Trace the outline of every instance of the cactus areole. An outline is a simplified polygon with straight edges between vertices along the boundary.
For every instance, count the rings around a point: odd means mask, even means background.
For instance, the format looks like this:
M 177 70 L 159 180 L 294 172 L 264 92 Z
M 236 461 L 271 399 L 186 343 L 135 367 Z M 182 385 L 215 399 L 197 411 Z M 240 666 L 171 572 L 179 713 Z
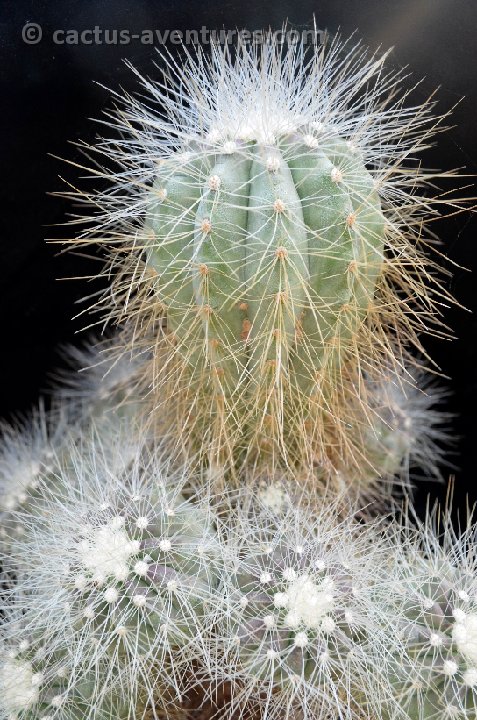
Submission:
M 311 123 L 272 140 L 266 138 L 229 141 L 218 147 L 209 141 L 191 143 L 186 152 L 178 153 L 161 162 L 154 182 L 145 227 L 148 265 L 158 274 L 154 289 L 166 312 L 168 327 L 193 377 L 200 381 L 207 375 L 215 394 L 225 398 L 264 397 L 264 413 L 271 389 L 285 383 L 296 396 L 312 395 L 324 374 L 339 365 L 366 315 L 374 294 L 383 259 L 385 221 L 374 181 L 355 146 L 318 123 Z

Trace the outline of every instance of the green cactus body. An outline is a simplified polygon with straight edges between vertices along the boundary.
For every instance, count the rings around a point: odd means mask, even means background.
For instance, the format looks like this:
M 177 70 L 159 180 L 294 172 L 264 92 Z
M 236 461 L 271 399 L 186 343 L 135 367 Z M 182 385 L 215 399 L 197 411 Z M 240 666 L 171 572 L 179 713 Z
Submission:
M 455 587 L 463 587 L 457 578 L 453 578 L 447 563 L 435 564 L 426 581 L 407 602 L 397 615 L 403 628 L 401 634 L 405 643 L 406 655 L 397 659 L 394 681 L 395 696 L 399 702 L 399 706 L 410 720 L 439 720 L 447 718 L 475 718 L 477 711 L 477 616 L 475 604 L 462 588 L 458 596 Z M 397 717 L 395 707 L 388 712 L 383 709 L 384 720 Z
M 246 157 L 237 158 L 233 155 L 218 155 L 213 166 L 207 189 L 203 194 L 196 215 L 194 242 L 194 256 L 200 272 L 194 276 L 193 285 L 197 304 L 201 310 L 205 348 L 210 364 L 219 373 L 225 394 L 230 395 L 238 385 L 244 358 L 236 358 L 232 350 L 240 341 L 242 329 L 242 313 L 238 312 L 233 300 L 243 292 L 245 286 L 246 252 L 246 240 L 243 230 L 247 222 L 247 210 L 249 186 L 250 160 Z
M 212 389 L 212 394 L 227 406 L 242 434 L 246 426 L 252 435 L 260 434 L 260 426 L 285 407 L 303 407 L 303 400 L 312 397 L 323 375 L 334 370 L 346 356 L 372 302 L 383 258 L 384 220 L 374 182 L 359 156 L 345 141 L 327 132 L 321 139 L 307 135 L 285 135 L 274 146 L 252 142 L 228 143 L 216 154 L 196 146 L 189 155 L 169 159 L 160 168 L 154 184 L 145 227 L 147 263 L 158 273 L 153 286 L 167 314 L 169 328 L 175 335 L 179 352 L 187 362 L 191 384 Z M 276 422 L 282 429 L 288 418 L 282 417 Z M 206 414 L 213 404 L 206 400 Z
M 201 197 L 200 166 L 197 161 L 185 159 L 181 162 L 175 163 L 165 161 L 159 168 L 151 195 L 151 199 L 145 231 L 150 241 L 152 237 L 154 244 L 147 248 L 148 264 L 160 274 L 160 300 L 167 308 L 169 329 L 185 339 L 191 350 L 197 341 L 195 338 L 200 324 L 196 317 L 193 322 L 187 314 L 193 301 L 193 293 L 192 278 L 188 272 L 193 254 L 193 245 L 190 240 L 194 233 L 195 214 Z M 177 282 L 178 277 L 182 278 L 182 282 Z
M 45 612 L 29 618 L 19 651 L 0 662 L 0 688 L 7 695 L 3 705 L 0 691 L 0 713 L 4 706 L 15 709 L 15 720 L 31 720 L 38 717 L 56 717 L 66 720 L 94 717 L 127 719 L 133 717 L 132 706 L 140 705 L 140 697 L 146 684 L 178 687 L 176 674 L 181 664 L 178 655 L 198 646 L 202 635 L 204 605 L 211 596 L 217 584 L 214 568 L 216 541 L 209 514 L 175 493 L 156 488 L 147 490 L 145 496 L 125 497 L 122 506 L 113 513 L 110 507 L 100 508 L 88 517 L 79 536 L 72 539 L 72 552 L 56 592 L 60 599 L 57 622 Z M 14 556 L 12 566 L 14 574 L 16 566 Z M 20 634 L 14 629 L 15 639 Z
M 311 365 L 318 371 L 326 364 L 334 364 L 339 360 L 344 348 L 367 314 L 368 307 L 373 298 L 383 254 L 384 220 L 373 179 L 348 144 L 332 136 L 325 139 L 313 153 L 297 139 L 284 147 L 303 208 L 304 219 L 308 233 L 308 252 L 310 271 L 310 294 L 302 322 L 302 329 L 308 341 L 298 348 L 298 356 L 304 362 L 306 383 L 306 367 Z
M 374 618 L 371 639 L 368 613 L 370 609 L 368 603 L 376 591 L 362 579 L 365 558 L 353 568 L 334 554 L 331 534 L 320 535 L 323 525 L 310 529 L 310 535 L 293 536 L 293 515 L 286 510 L 281 520 L 276 515 L 267 527 L 267 512 L 250 516 L 250 527 L 240 524 L 244 539 L 240 544 L 241 553 L 227 581 L 227 613 L 224 621 L 231 643 L 227 650 L 227 662 L 232 662 L 234 673 L 255 688 L 260 697 L 269 698 L 278 716 L 300 717 L 303 713 L 316 718 L 345 715 L 345 708 L 356 707 L 356 717 L 366 716 L 357 709 L 368 709 L 371 718 L 373 705 L 381 705 L 381 699 L 371 699 L 370 679 L 372 675 L 375 688 L 382 683 L 383 698 L 388 696 L 389 689 L 384 674 L 386 665 L 377 648 L 384 640 L 386 624 Z M 377 566 L 374 570 L 376 577 L 382 570 Z M 225 635 L 224 629 L 220 628 L 221 638 Z M 380 682 L 375 677 L 381 673 Z
M 81 591 L 77 601 L 84 607 L 99 636 L 118 637 L 119 644 L 113 646 L 114 652 L 127 653 L 140 647 L 142 653 L 158 652 L 157 647 L 158 638 L 163 638 L 163 651 L 166 656 L 169 647 L 186 644 L 194 639 L 199 618 L 204 600 L 212 590 L 214 582 L 212 570 L 204 566 L 204 557 L 209 557 L 213 543 L 213 534 L 203 513 L 183 499 L 177 497 L 173 507 L 169 507 L 165 498 L 151 498 L 147 526 L 144 518 L 135 518 L 128 513 L 114 518 L 112 523 L 99 524 L 81 541 L 78 567 L 72 569 L 72 585 Z M 94 563 L 95 556 L 102 557 L 104 541 L 118 546 L 117 568 L 110 564 L 112 573 L 107 577 Z M 78 618 L 79 628 L 84 625 L 84 617 Z M 92 567 L 85 569 L 89 561 Z
M 324 573 L 317 572 L 313 575 L 303 572 L 301 576 L 288 567 L 290 580 L 277 579 L 265 571 L 260 578 L 245 573 L 237 576 L 236 581 L 242 595 L 237 596 L 236 605 L 243 608 L 236 629 L 236 635 L 240 659 L 244 667 L 261 679 L 271 679 L 275 687 L 292 686 L 296 675 L 317 687 L 326 680 L 321 676 L 318 657 L 332 646 L 337 666 L 341 661 L 341 652 L 345 657 L 356 640 L 350 631 L 347 637 L 342 636 L 342 647 L 337 647 L 331 639 L 335 626 L 333 617 L 335 584 L 332 578 Z M 289 607 L 290 602 L 304 610 L 303 614 Z M 308 612 L 306 595 L 311 599 L 309 605 L 314 611 Z M 339 578 L 342 585 L 348 578 L 344 575 Z M 279 557 L 275 561 L 283 566 L 283 558 Z

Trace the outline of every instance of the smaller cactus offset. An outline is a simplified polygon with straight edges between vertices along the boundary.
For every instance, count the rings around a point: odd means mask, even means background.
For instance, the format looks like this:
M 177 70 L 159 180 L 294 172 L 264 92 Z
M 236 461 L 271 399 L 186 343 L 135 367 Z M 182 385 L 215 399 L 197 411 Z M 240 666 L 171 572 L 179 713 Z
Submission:
M 455 535 L 449 514 L 440 515 L 436 510 L 428 516 L 426 524 L 408 525 L 395 546 L 395 567 L 396 593 L 402 604 L 396 615 L 406 647 L 406 656 L 399 657 L 399 666 L 396 676 L 406 672 L 406 662 L 415 668 L 405 679 L 397 679 L 395 689 L 397 701 L 410 720 L 473 720 L 477 715 L 477 571 L 475 554 L 477 526 L 469 521 L 467 527 L 460 536 Z M 395 712 L 384 718 L 400 716 Z
M 394 614 L 388 612 L 390 605 L 386 599 L 390 586 L 386 570 L 389 560 L 390 545 L 382 534 L 379 525 L 360 526 L 349 516 L 342 522 L 333 503 L 312 511 L 290 499 L 282 503 L 281 513 L 267 495 L 266 502 L 243 501 L 234 507 L 231 517 L 222 528 L 226 557 L 222 609 L 214 612 L 217 666 L 212 671 L 225 681 L 232 678 L 234 689 L 230 706 L 243 712 L 248 706 L 260 708 L 261 718 L 344 718 L 379 717 L 383 706 L 391 701 L 393 690 L 390 680 L 394 653 L 399 654 L 403 643 L 393 633 Z
M 93 717 L 97 720 L 127 720 L 132 716 L 140 716 L 141 702 L 134 706 L 122 701 L 118 690 L 120 678 L 109 668 L 101 668 L 101 663 L 90 672 L 85 674 L 78 683 L 74 681 L 74 670 L 71 666 L 71 659 L 64 656 L 51 656 L 43 644 L 32 645 L 24 638 L 16 645 L 3 645 L 0 666 L 0 716 L 13 720 L 21 718 L 25 720 L 61 720 L 80 720 Z M 23 633 L 23 638 L 27 637 L 29 633 Z M 16 637 L 22 637 L 20 631 Z
M 360 472 L 356 472 L 353 464 L 341 472 L 341 490 L 351 494 L 354 488 L 356 496 L 385 499 L 387 486 L 390 497 L 397 492 L 410 491 L 415 470 L 424 470 L 428 478 L 441 479 L 442 467 L 451 465 L 443 453 L 451 447 L 449 432 L 450 414 L 442 411 L 441 406 L 447 392 L 431 375 L 422 370 L 398 373 L 391 372 L 376 381 L 365 381 L 364 385 L 367 398 L 367 417 L 356 416 L 357 437 L 361 437 L 362 443 L 359 453 Z
M 2 441 L 0 452 L 0 543 L 3 548 L 17 536 L 21 536 L 23 526 L 19 512 L 26 507 L 34 505 L 41 494 L 41 486 L 46 476 L 50 475 L 53 467 L 64 448 L 70 430 L 69 423 L 70 418 L 68 409 L 58 403 L 50 411 L 46 411 L 42 401 L 29 415 L 10 424 L 3 423 L 0 429 Z
M 119 338 L 102 339 L 92 336 L 79 347 L 69 346 L 63 348 L 62 354 L 68 369 L 54 374 L 53 396 L 64 406 L 68 406 L 76 424 L 83 421 L 87 426 L 93 419 L 96 426 L 110 415 L 132 417 L 138 412 L 143 402 L 141 396 L 136 389 L 143 372 L 143 367 L 148 361 L 149 357 L 134 357 L 120 352 L 116 345 Z
M 4 624 L 3 635 L 7 644 L 14 645 L 19 635 L 17 616 L 22 618 L 23 635 L 35 651 L 44 647 L 44 660 L 33 660 L 28 653 L 7 661 L 0 673 L 6 678 L 33 674 L 38 683 L 32 697 L 48 715 L 45 698 L 58 698 L 56 664 L 65 669 L 63 702 L 70 703 L 69 688 L 73 689 L 72 704 L 77 704 L 76 689 L 84 693 L 96 673 L 104 678 L 104 688 L 112 698 L 130 708 L 146 697 L 146 703 L 161 703 L 154 688 L 169 685 L 179 694 L 181 674 L 190 664 L 203 656 L 201 645 L 204 604 L 216 585 L 214 566 L 215 540 L 209 509 L 205 504 L 195 505 L 181 497 L 180 490 L 188 478 L 180 470 L 167 472 L 164 456 L 151 457 L 146 450 L 137 451 L 136 460 L 124 471 L 114 473 L 100 455 L 101 447 L 91 447 L 91 467 L 89 471 L 84 444 L 78 455 L 71 447 L 69 454 L 76 476 L 70 472 L 63 477 L 63 484 L 43 493 L 41 514 L 22 512 L 23 535 L 2 558 L 8 610 L 13 619 Z M 34 703 L 32 699 L 18 715 L 18 720 L 29 719 Z M 89 706 L 86 698 L 83 717 L 94 718 L 94 697 Z M 53 699 L 50 714 L 69 720 L 70 715 L 56 715 Z M 116 698 L 112 679 L 116 673 L 117 679 Z M 61 466 L 55 472 L 61 477 Z

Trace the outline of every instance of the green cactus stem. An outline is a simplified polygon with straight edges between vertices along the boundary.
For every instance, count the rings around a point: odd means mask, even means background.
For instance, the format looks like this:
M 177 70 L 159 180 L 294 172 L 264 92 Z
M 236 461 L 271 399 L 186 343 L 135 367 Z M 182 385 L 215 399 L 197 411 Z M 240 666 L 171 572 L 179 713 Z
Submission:
M 185 363 L 189 386 L 204 396 L 194 404 L 196 416 L 209 416 L 214 402 L 226 431 L 262 448 L 283 436 L 285 425 L 294 426 L 293 414 L 299 406 L 304 419 L 312 413 L 312 406 L 327 406 L 320 398 L 327 380 L 347 358 L 373 299 L 383 259 L 385 222 L 373 179 L 354 147 L 329 131 L 317 132 L 305 127 L 301 133 L 283 135 L 274 145 L 249 141 L 229 142 L 218 152 L 196 143 L 187 153 L 179 153 L 160 164 L 152 191 L 145 227 L 147 264 L 155 271 L 154 291 L 165 310 L 177 350 Z

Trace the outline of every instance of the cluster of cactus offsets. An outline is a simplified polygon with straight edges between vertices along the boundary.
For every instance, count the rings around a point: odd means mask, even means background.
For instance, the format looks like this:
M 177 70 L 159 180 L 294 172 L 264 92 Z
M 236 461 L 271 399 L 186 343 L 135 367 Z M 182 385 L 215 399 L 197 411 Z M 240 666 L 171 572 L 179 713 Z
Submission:
M 440 310 L 449 299 L 430 254 L 435 237 L 427 226 L 446 202 L 459 211 L 464 200 L 446 190 L 436 197 L 436 180 L 454 174 L 425 170 L 420 157 L 445 118 L 432 115 L 433 104 L 409 105 L 407 92 L 398 94 L 403 77 L 353 42 L 280 46 L 271 34 L 262 45 L 186 50 L 183 60 L 159 53 L 160 81 L 139 80 L 150 100 L 116 96 L 117 106 L 103 123 L 117 134 L 91 148 L 93 175 L 111 183 L 103 192 L 74 191 L 75 200 L 87 204 L 86 228 L 72 245 L 101 244 L 109 257 L 104 273 L 112 282 L 93 310 L 114 327 L 102 341 L 90 339 L 65 353 L 77 372 L 59 373 L 51 398 L 28 417 L 0 427 L 0 720 L 477 720 L 477 526 L 470 520 L 460 536 L 453 531 L 448 513 L 428 512 L 426 521 L 417 520 L 411 504 L 415 466 L 426 478 L 442 476 L 449 417 L 439 406 L 445 394 L 432 377 L 437 373 L 420 342 L 423 334 L 448 335 Z M 406 514 L 396 513 L 396 502 L 405 496 Z

